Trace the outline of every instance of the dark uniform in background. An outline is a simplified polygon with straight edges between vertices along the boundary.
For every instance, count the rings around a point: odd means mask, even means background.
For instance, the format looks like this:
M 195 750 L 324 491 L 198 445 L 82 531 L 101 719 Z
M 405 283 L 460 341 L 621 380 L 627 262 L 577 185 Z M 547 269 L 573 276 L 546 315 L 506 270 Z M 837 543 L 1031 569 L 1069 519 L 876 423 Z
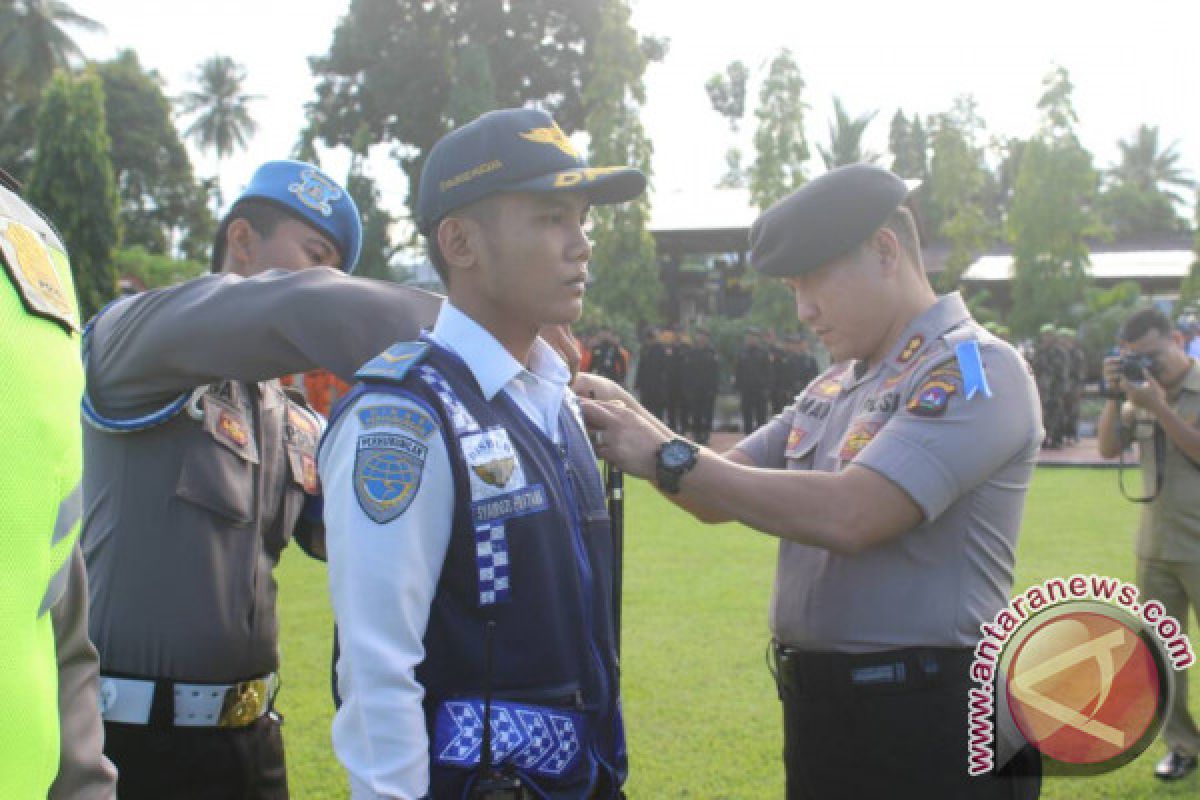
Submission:
M 1040 330 L 1040 340 L 1034 353 L 1033 368 L 1041 404 L 1046 437 L 1044 447 L 1057 448 L 1062 447 L 1064 427 L 1063 421 L 1064 399 L 1068 384 L 1070 369 L 1069 356 L 1057 341 L 1056 327 L 1048 322 Z
M 118 766 L 121 798 L 286 798 L 287 784 L 279 716 L 270 710 L 279 685 L 274 567 L 291 536 L 318 536 L 316 449 L 323 422 L 273 378 L 322 366 L 345 378 L 389 341 L 414 335 L 436 315 L 437 297 L 386 283 L 357 279 L 306 263 L 281 264 L 299 271 L 269 271 L 246 279 L 226 272 L 122 299 L 97 316 L 86 338 L 85 458 L 83 547 L 91 583 L 91 636 L 99 651 L 107 753 Z M 221 243 L 255 201 L 280 210 L 287 220 L 258 235 L 266 247 L 298 229 L 334 244 L 347 271 L 357 260 L 361 232 L 357 209 L 344 190 L 313 166 L 296 162 L 270 162 L 260 168 L 219 229 L 214 268 L 229 252 Z
M 768 390 L 771 379 L 770 355 L 762 342 L 760 333 L 754 329 L 747 330 L 745 342 L 738 355 L 735 370 L 735 389 L 739 392 L 744 434 L 752 432 L 766 422 L 768 414 Z
M 690 346 L 676 330 L 672 330 L 666 352 L 667 377 L 666 382 L 667 424 L 673 431 L 680 432 L 685 430 L 688 419 L 687 407 L 688 403 L 685 385 L 685 373 Z
M 771 412 L 776 415 L 793 402 L 797 394 L 802 390 L 816 377 L 818 370 L 815 358 L 801 347 L 806 345 L 805 341 L 799 334 L 793 334 L 786 337 L 782 345 L 771 347 L 774 358 L 771 374 Z
M 652 329 L 647 332 L 639 357 L 635 384 L 641 404 L 652 414 L 661 420 L 666 420 L 667 392 L 668 348 L 663 342 L 659 333 Z
M 720 364 L 717 352 L 710 343 L 706 331 L 700 330 L 695 333 L 695 340 L 687 353 L 684 372 L 685 391 L 687 399 L 688 429 L 698 443 L 708 443 L 712 431 L 714 408 L 720 380 Z
M 1063 437 L 1065 442 L 1074 443 L 1078 441 L 1078 427 L 1081 401 L 1086 378 L 1086 354 L 1074 330 L 1069 328 L 1059 329 L 1060 342 L 1067 353 L 1068 361 L 1068 379 L 1064 398 L 1063 421 Z
M 604 330 L 597 335 L 595 342 L 590 349 L 590 362 L 589 371 L 603 376 L 623 386 L 627 378 L 628 366 L 625 353 L 612 331 Z

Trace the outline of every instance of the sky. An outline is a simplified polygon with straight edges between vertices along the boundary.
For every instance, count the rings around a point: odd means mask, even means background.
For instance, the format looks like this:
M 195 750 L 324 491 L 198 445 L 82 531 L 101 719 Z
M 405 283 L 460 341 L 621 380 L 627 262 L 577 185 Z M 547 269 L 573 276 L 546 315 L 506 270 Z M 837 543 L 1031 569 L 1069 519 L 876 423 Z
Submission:
M 867 148 L 886 154 L 888 125 L 897 108 L 924 115 L 950 109 L 956 95 L 972 94 L 992 136 L 1028 136 L 1035 128 L 1042 77 L 1055 65 L 1066 66 L 1074 83 L 1081 138 L 1103 168 L 1117 160 L 1117 139 L 1129 138 L 1139 124 L 1159 125 L 1161 142 L 1177 141 L 1183 167 L 1200 179 L 1200 105 L 1197 101 L 1200 59 L 1193 37 L 1200 28 L 1200 4 L 1192 0 L 1148 0 L 1135 4 L 1096 0 L 1014 0 L 986 4 L 969 0 L 902 0 L 805 3 L 794 0 L 633 0 L 634 24 L 640 31 L 669 39 L 668 57 L 648 68 L 643 122 L 655 146 L 654 183 L 656 194 L 695 193 L 713 186 L 724 170 L 724 151 L 736 143 L 749 152 L 758 77 L 782 46 L 792 50 L 806 82 L 806 129 L 810 144 L 827 141 L 834 94 L 853 115 L 879 110 L 866 135 Z M 171 97 L 192 88 L 198 63 L 215 54 L 229 55 L 248 69 L 247 92 L 261 96 L 251 107 L 261 126 L 246 150 L 220 165 L 225 197 L 232 197 L 261 161 L 288 156 L 304 123 L 304 108 L 315 86 L 306 58 L 325 52 L 349 0 L 209 0 L 200 4 L 157 0 L 69 0 L 72 8 L 106 25 L 105 34 L 75 34 L 87 57 L 104 60 L 123 47 L 135 48 L 144 67 L 158 70 Z M 738 58 L 754 71 L 740 140 L 708 104 L 704 80 Z M 371 161 L 389 209 L 402 210 L 407 189 L 403 175 L 380 146 Z M 337 177 L 344 173 L 349 160 L 344 153 L 327 153 L 322 164 Z M 202 177 L 215 173 L 216 160 L 193 150 L 193 162 Z M 823 171 L 814 146 L 809 175 Z

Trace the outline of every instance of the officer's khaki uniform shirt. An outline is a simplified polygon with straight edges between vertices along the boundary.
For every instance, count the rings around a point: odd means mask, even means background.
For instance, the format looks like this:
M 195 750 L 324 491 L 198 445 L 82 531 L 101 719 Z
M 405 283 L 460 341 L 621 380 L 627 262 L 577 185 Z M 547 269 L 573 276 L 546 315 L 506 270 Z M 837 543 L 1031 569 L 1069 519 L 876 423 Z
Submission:
M 852 363 L 836 365 L 814 381 L 790 408 L 737 445 L 759 467 L 838 472 L 851 463 L 874 470 L 906 492 L 925 514 L 922 525 L 852 557 L 788 541 L 781 542 L 772 602 L 771 629 L 780 642 L 807 650 L 861 653 L 916 646 L 972 646 L 980 638 L 979 624 L 992 618 L 1008 600 L 1025 496 L 1043 435 L 1034 379 L 1015 349 L 976 325 L 958 294 L 945 295 L 908 327 L 887 357 L 861 375 Z M 965 397 L 954 345 L 976 339 L 992 396 Z
M 1165 449 L 1162 490 L 1157 499 L 1142 506 L 1137 539 L 1137 554 L 1139 558 L 1183 562 L 1200 562 L 1200 466 L 1192 462 L 1164 434 Z M 1145 496 L 1153 495 L 1156 486 L 1157 461 L 1154 431 L 1156 422 L 1150 414 L 1138 410 L 1131 434 L 1138 443 Z M 1170 408 L 1188 425 L 1200 428 L 1200 365 L 1193 359 L 1177 396 L 1169 401 Z
M 118 421 L 143 417 L 198 389 L 186 410 L 142 432 L 112 433 L 85 425 L 83 550 L 87 560 L 91 603 L 90 631 L 106 674 L 220 683 L 260 676 L 277 668 L 274 568 L 297 523 L 307 495 L 316 492 L 315 452 L 321 421 L 286 396 L 273 377 L 323 366 L 343 378 L 394 341 L 416 337 L 422 324 L 432 324 L 439 301 L 431 295 L 385 283 L 347 277 L 332 268 L 289 273 L 273 271 L 249 279 L 219 274 L 123 300 L 100 315 L 86 343 L 87 396 L 100 415 Z

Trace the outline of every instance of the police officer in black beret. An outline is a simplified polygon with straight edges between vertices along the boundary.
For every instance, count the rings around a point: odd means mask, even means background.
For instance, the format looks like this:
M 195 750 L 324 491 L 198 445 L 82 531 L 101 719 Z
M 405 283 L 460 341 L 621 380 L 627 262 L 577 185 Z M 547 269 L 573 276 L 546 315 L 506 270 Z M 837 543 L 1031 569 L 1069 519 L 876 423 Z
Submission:
M 654 479 L 663 493 L 705 522 L 737 521 L 782 540 L 772 600 L 773 661 L 783 708 L 788 798 L 1006 798 L 1036 796 L 1039 782 L 1036 756 L 1027 779 L 1000 773 L 973 779 L 967 774 L 969 670 L 982 623 L 993 619 L 1010 597 L 1021 516 L 1042 434 L 1036 389 L 1017 351 L 977 325 L 958 294 L 936 297 L 925 274 L 915 223 L 903 204 L 908 190 L 900 178 L 876 166 L 856 165 L 832 170 L 763 213 L 751 229 L 752 264 L 762 274 L 782 278 L 795 295 L 799 319 L 819 336 L 835 362 L 785 410 L 722 456 L 676 437 L 611 387 L 595 386 L 597 401 L 584 401 L 584 414 L 600 439 L 599 454 L 635 476 Z

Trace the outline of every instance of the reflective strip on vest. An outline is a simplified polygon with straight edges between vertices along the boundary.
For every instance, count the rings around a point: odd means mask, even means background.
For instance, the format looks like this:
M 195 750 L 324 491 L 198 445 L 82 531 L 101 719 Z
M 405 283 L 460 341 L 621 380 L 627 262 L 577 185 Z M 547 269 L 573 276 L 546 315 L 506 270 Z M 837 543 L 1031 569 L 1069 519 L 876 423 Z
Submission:
M 66 541 L 78 528 L 82 513 L 82 486 L 78 482 L 65 499 L 60 502 L 51 542 L 52 548 L 60 549 L 64 555 L 49 583 L 38 610 L 39 618 L 51 609 L 63 595 L 67 586 L 70 561 L 70 552 L 73 542 Z M 58 562 L 59 552 L 53 552 L 52 557 Z M 64 542 L 66 546 L 59 548 Z
M 82 488 L 81 483 L 77 483 L 68 496 L 60 503 L 55 524 L 51 545 L 56 546 L 67 536 L 68 536 L 79 522 L 82 514 Z
M 39 618 L 52 609 L 62 597 L 67 589 L 70 567 L 70 562 L 68 558 L 59 568 L 51 579 L 38 611 Z

